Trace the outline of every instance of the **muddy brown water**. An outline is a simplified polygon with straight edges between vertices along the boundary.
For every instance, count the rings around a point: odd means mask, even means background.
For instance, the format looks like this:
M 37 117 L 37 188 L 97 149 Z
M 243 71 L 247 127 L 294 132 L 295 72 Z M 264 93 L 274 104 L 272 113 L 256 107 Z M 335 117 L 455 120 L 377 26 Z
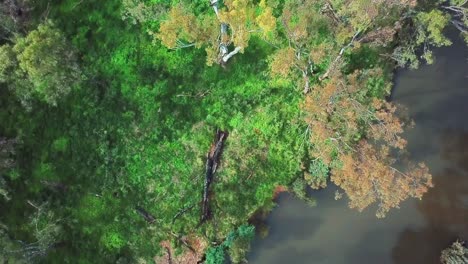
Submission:
M 417 70 L 403 70 L 397 73 L 392 100 L 407 107 L 409 114 L 416 123 L 415 127 L 407 132 L 408 148 L 413 161 L 424 161 L 430 168 L 435 186 L 420 200 L 413 199 L 404 202 L 399 209 L 394 209 L 383 219 L 376 219 L 375 208 L 370 208 L 361 213 L 348 209 L 346 199 L 334 201 L 334 193 L 337 187 L 332 186 L 314 193 L 318 207 L 309 207 L 302 201 L 288 194 L 282 194 L 279 198 L 278 205 L 268 217 L 269 234 L 265 239 L 256 238 L 252 246 L 252 250 L 248 258 L 250 264 L 299 264 L 308 263 L 331 264 L 395 263 L 402 264 L 426 264 L 439 263 L 439 252 L 458 237 L 468 240 L 468 49 L 459 41 L 450 47 L 438 49 L 435 53 L 437 60 L 434 65 L 424 66 Z

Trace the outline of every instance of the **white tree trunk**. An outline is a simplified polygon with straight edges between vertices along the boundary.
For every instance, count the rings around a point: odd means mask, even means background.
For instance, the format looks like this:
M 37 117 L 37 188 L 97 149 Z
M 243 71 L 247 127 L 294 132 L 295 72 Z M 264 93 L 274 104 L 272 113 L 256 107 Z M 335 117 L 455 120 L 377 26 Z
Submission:
M 223 43 L 223 39 L 228 35 L 228 24 L 221 22 L 220 28 L 220 32 L 221 38 L 219 46 L 219 54 L 220 62 L 224 64 L 225 63 L 231 58 L 238 53 L 239 53 L 242 48 L 240 47 L 236 47 L 233 51 L 229 52 L 228 48 L 226 43 Z M 218 19 L 219 20 L 220 20 L 219 15 L 219 11 L 218 6 L 219 0 L 209 0 L 212 7 Z
M 222 57 L 223 64 L 224 63 L 225 63 L 232 57 L 238 53 L 242 48 L 240 47 L 236 47 L 235 49 L 226 55 Z
M 337 66 L 336 64 L 340 61 L 343 55 L 346 50 L 347 49 L 353 45 L 361 31 L 357 31 L 354 35 L 351 40 L 346 46 L 342 47 L 338 55 L 331 64 L 327 70 L 323 75 L 319 77 L 319 81 L 323 81 L 325 79 L 329 77 L 329 75 L 333 69 Z M 356 41 L 359 42 L 359 40 Z

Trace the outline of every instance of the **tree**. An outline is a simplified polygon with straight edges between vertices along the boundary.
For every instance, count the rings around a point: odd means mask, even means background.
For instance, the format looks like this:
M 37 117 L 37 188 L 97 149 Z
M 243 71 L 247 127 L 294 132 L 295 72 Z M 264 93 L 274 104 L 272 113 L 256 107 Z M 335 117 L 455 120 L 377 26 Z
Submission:
M 377 217 L 383 217 L 392 208 L 398 207 L 401 202 L 411 197 L 420 198 L 432 186 L 431 177 L 426 166 L 422 164 L 406 164 L 409 170 L 404 173 L 394 168 L 394 162 L 391 153 L 404 150 L 406 146 L 406 142 L 401 136 L 406 123 L 396 116 L 396 106 L 383 100 L 372 97 L 372 93 L 377 93 L 378 98 L 387 92 L 385 85 L 379 88 L 373 87 L 375 78 L 381 78 L 382 73 L 378 70 L 360 70 L 347 75 L 337 72 L 321 87 L 315 87 L 306 97 L 303 107 L 306 122 L 309 126 L 310 132 L 310 147 L 309 154 L 313 161 L 305 165 L 311 173 L 305 174 L 313 187 L 324 180 L 323 176 L 330 167 L 331 180 L 337 185 L 342 188 L 350 200 L 349 206 L 361 211 L 375 202 L 378 206 Z
M 226 238 L 220 245 L 214 247 L 210 247 L 207 251 L 205 264 L 221 264 L 225 263 L 225 259 L 226 251 L 229 252 L 230 259 L 234 264 L 240 263 L 244 263 L 246 254 L 250 248 L 251 241 L 254 237 L 255 233 L 255 227 L 247 225 L 240 225 L 236 230 L 232 231 L 228 234 Z
M 326 16 L 320 14 L 316 7 L 317 1 L 288 1 L 285 5 L 280 21 L 282 26 L 279 30 L 284 31 L 285 41 L 279 43 L 285 46 L 281 48 L 272 56 L 271 63 L 271 71 L 274 76 L 287 77 L 297 80 L 300 75 L 303 78 L 299 82 L 303 88 L 303 92 L 306 93 L 310 90 L 310 79 L 314 73 L 316 66 L 321 64 L 328 59 L 328 54 L 333 48 L 335 44 L 331 38 L 324 37 L 322 32 L 330 32 L 333 20 Z M 276 34 L 280 36 L 284 34 Z
M 145 23 L 149 21 L 156 20 L 158 15 L 162 14 L 165 11 L 163 6 L 159 4 L 148 4 L 143 1 L 137 0 L 122 0 L 122 20 L 129 20 L 133 24 L 141 23 Z
M 427 168 L 424 164 L 410 165 L 407 172 L 402 172 L 392 166 L 394 162 L 391 158 L 389 148 L 384 146 L 377 148 L 365 141 L 361 141 L 358 145 L 355 153 L 342 155 L 340 158 L 342 165 L 340 169 L 336 169 L 332 171 L 332 181 L 345 191 L 350 200 L 349 205 L 351 208 L 355 208 L 361 211 L 373 203 L 377 203 L 378 208 L 375 216 L 380 218 L 385 217 L 386 213 L 392 208 L 397 208 L 402 201 L 410 197 L 421 199 L 423 194 L 427 192 L 428 188 L 433 187 L 430 175 Z
M 401 28 L 400 33 L 402 39 L 400 44 L 394 51 L 391 57 L 397 62 L 398 66 L 403 67 L 408 66 L 413 69 L 418 67 L 420 63 L 420 60 L 416 54 L 417 54 L 420 48 L 422 48 L 422 55 L 419 56 L 428 64 L 432 64 L 434 60 L 431 47 L 437 47 L 448 46 L 452 44 L 448 38 L 444 36 L 443 31 L 450 22 L 450 16 L 442 11 L 434 9 L 428 12 L 420 12 L 410 18 L 408 23 Z
M 207 64 L 211 65 L 214 63 L 225 64 L 231 58 L 238 53 L 243 51 L 248 46 L 249 40 L 252 35 L 266 36 L 271 32 L 274 27 L 274 19 L 271 8 L 269 8 L 264 0 L 259 4 L 260 12 L 257 12 L 256 8 L 250 1 L 244 0 L 230 0 L 224 1 L 224 7 L 220 7 L 220 0 L 211 0 L 205 2 L 213 8 L 213 13 L 203 14 L 194 14 L 187 5 L 180 3 L 174 5 L 168 12 L 167 19 L 162 22 L 158 34 L 153 34 L 167 47 L 173 49 L 184 48 L 194 46 L 199 47 L 205 47 L 207 54 Z M 234 50 L 229 51 L 229 45 L 234 45 Z
M 250 225 L 242 225 L 236 230 L 237 234 L 233 240 L 229 246 L 228 244 L 229 250 L 228 250 L 232 263 L 243 263 L 247 262 L 245 257 L 250 249 L 250 245 L 255 235 L 255 227 Z
M 7 45 L 0 47 L 0 58 L 5 62 L 0 68 L 0 82 L 6 83 L 9 87 L 26 107 L 31 107 L 31 100 L 35 97 L 51 105 L 56 106 L 59 100 L 69 94 L 79 83 L 83 77 L 77 62 L 76 54 L 67 42 L 62 34 L 51 21 L 47 21 L 31 32 L 25 37 L 17 37 L 13 46 Z
M 442 8 L 446 10 L 447 12 L 451 14 L 451 22 L 454 27 L 458 30 L 459 30 L 466 43 L 468 44 L 468 9 L 467 4 L 468 6 L 468 1 L 464 0 L 450 0 L 450 1 L 443 3 Z
M 161 41 L 163 45 L 169 48 L 182 48 L 195 45 L 201 47 L 204 42 L 209 41 L 204 37 L 211 37 L 212 33 L 204 34 L 204 29 L 213 27 L 214 21 L 204 21 L 208 24 L 198 26 L 196 17 L 187 7 L 180 3 L 170 9 L 167 15 L 167 19 L 161 23 L 160 32 L 157 36 Z
M 457 240 L 449 247 L 445 249 L 441 252 L 441 256 L 440 259 L 442 264 L 464 264 L 468 263 L 468 249 L 466 246 L 464 241 L 461 241 Z
M 333 59 L 326 72 L 319 78 L 322 80 L 329 77 L 329 73 L 342 64 L 342 58 L 347 50 L 363 43 L 374 44 L 381 46 L 385 46 L 391 42 L 395 34 L 398 23 L 396 23 L 405 13 L 415 7 L 417 1 L 411 0 L 393 0 L 389 1 L 381 0 L 374 1 L 370 0 L 360 0 L 354 1 L 344 0 L 336 0 L 334 1 L 327 1 L 326 9 L 333 13 L 335 18 L 339 23 L 335 32 L 337 41 L 340 48 L 337 56 Z
M 340 70 L 344 63 L 343 57 L 353 49 L 363 44 L 378 46 L 385 46 L 392 42 L 394 36 L 397 31 L 395 24 L 403 13 L 415 6 L 415 1 L 373 1 L 369 0 L 349 1 L 338 0 L 334 1 L 323 1 L 319 0 L 309 1 L 287 1 L 284 6 L 282 15 L 279 19 L 281 24 L 276 35 L 280 39 L 277 52 L 271 57 L 271 71 L 274 77 L 290 78 L 306 93 L 311 90 L 311 79 L 318 77 L 319 81 L 325 80 L 332 74 Z

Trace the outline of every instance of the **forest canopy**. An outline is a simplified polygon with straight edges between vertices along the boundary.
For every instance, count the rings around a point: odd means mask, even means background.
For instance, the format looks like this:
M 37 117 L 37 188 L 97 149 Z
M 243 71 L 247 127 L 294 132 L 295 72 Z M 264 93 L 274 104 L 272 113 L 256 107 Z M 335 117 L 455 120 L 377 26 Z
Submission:
M 446 28 L 453 27 L 468 41 L 467 1 L 365 0 L 198 0 L 166 1 L 162 0 L 52 1 L 7 0 L 0 3 L 0 227 L 0 263 L 154 263 L 222 263 L 229 258 L 234 263 L 243 263 L 255 231 L 256 218 L 272 209 L 277 191 L 287 190 L 313 205 L 310 189 L 324 188 L 332 183 L 341 188 L 337 196 L 346 196 L 350 207 L 362 211 L 372 205 L 377 205 L 376 217 L 383 217 L 409 197 L 421 199 L 433 184 L 427 165 L 407 163 L 406 141 L 401 134 L 413 124 L 402 108 L 389 101 L 395 67 L 417 68 L 420 64 L 434 62 L 432 48 L 450 45 L 451 41 L 444 35 Z

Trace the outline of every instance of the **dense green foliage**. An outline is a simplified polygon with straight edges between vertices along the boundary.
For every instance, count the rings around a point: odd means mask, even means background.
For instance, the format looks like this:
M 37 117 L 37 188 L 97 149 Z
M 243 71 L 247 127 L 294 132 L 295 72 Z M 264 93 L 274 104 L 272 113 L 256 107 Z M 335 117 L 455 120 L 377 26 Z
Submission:
M 60 31 L 56 29 L 52 22 L 48 21 L 39 25 L 37 29 L 30 32 L 24 37 L 16 37 L 14 46 L 4 45 L 0 48 L 0 58 L 3 62 L 0 71 L 0 82 L 5 82 L 25 106 L 30 107 L 30 102 L 35 94 L 42 100 L 51 105 L 57 105 L 57 101 L 61 98 L 69 94 L 72 89 L 76 87 L 81 79 L 81 74 L 74 57 L 74 53 L 66 42 L 64 37 Z
M 255 229 L 253 226 L 241 225 L 238 229 L 229 233 L 224 241 L 219 245 L 215 247 L 211 247 L 207 249 L 206 256 L 206 264 L 221 264 L 225 263 L 225 259 L 226 251 L 228 251 L 232 262 L 236 263 L 240 263 L 244 261 L 245 256 L 250 247 L 250 242 L 254 236 Z
M 167 241 L 180 253 L 188 251 L 194 240 L 205 246 L 195 249 L 206 253 L 206 263 L 222 263 L 228 255 L 234 263 L 242 263 L 255 230 L 247 223 L 259 210 L 269 210 L 274 206 L 273 197 L 279 186 L 289 189 L 301 198 L 315 204 L 307 193 L 309 187 L 325 187 L 332 170 L 343 168 L 342 158 L 362 139 L 386 140 L 385 135 L 376 135 L 368 125 L 387 119 L 377 116 L 391 108 L 374 105 L 374 99 L 381 100 L 388 95 L 393 65 L 387 58 L 392 57 L 402 65 L 417 65 L 421 44 L 425 60 L 431 62 L 426 46 L 450 44 L 442 33 L 451 16 L 434 9 L 395 4 L 386 16 L 373 15 L 361 16 L 360 11 L 369 1 L 331 1 L 335 5 L 327 7 L 328 1 L 308 1 L 305 10 L 302 1 L 227 1 L 219 22 L 207 1 L 149 1 L 126 0 L 87 1 L 65 0 L 61 1 L 17 1 L 19 6 L 1 5 L 0 22 L 0 201 L 0 262 L 87 263 L 150 263 L 154 256 L 163 254 L 160 242 Z M 206 156 L 217 128 L 230 131 L 211 192 L 211 220 L 200 223 Z M 235 29 L 222 37 L 228 47 L 241 46 L 239 53 L 229 60 L 216 59 L 217 35 L 219 25 L 224 23 Z M 340 92 L 324 99 L 327 103 L 320 110 L 312 111 L 309 102 L 320 99 L 338 79 L 348 93 Z M 326 121 L 335 135 L 322 140 L 316 120 Z M 395 32 L 389 28 L 404 15 L 401 39 L 394 39 Z M 342 98 L 352 98 L 361 108 L 339 103 Z M 167 43 L 186 43 L 187 48 L 163 46 Z M 346 120 L 357 116 L 354 127 L 345 127 Z M 197 32 L 187 32 L 192 22 L 197 24 Z M 138 208 L 142 208 L 154 219 L 149 221 Z M 170 17 L 180 9 L 184 17 Z M 20 18 L 14 8 L 21 9 L 25 15 Z M 164 34 L 164 28 L 176 31 Z

